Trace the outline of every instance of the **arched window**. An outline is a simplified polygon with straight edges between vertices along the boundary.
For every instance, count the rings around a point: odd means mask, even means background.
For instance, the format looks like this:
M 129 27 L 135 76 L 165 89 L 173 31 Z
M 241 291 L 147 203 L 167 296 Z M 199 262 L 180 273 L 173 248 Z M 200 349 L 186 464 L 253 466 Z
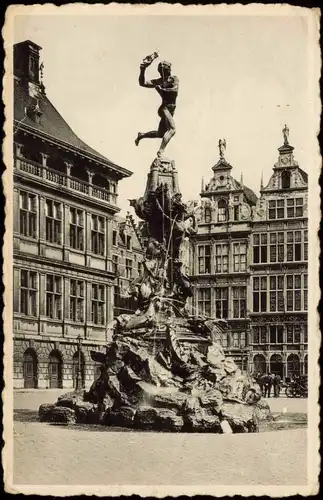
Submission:
M 205 223 L 210 223 L 211 221 L 211 209 L 208 207 L 206 207 L 204 213 Z
M 304 360 L 304 374 L 307 375 L 308 373 L 308 355 L 305 355 Z
M 288 170 L 284 170 L 281 175 L 282 187 L 282 189 L 286 189 L 290 188 L 291 179 L 291 175 L 289 171 Z
M 287 373 L 288 377 L 292 378 L 296 375 L 300 375 L 300 360 L 298 355 L 294 354 L 290 354 L 287 359 Z
M 259 373 L 260 373 L 262 374 L 266 372 L 266 363 L 264 355 L 258 354 L 254 356 L 253 361 L 253 365 L 254 373 L 258 374 Z
M 227 220 L 227 205 L 225 201 L 226 200 L 219 200 L 218 205 L 218 222 L 223 222 Z
M 270 372 L 274 374 L 279 374 L 282 379 L 283 377 L 283 367 L 282 356 L 279 354 L 273 354 L 270 359 Z
M 52 388 L 61 388 L 63 387 L 62 380 L 62 372 L 63 364 L 61 354 L 56 350 L 54 350 L 50 353 L 49 358 L 48 372 L 49 374 L 49 387 Z
M 38 362 L 36 353 L 33 349 L 29 348 L 24 352 L 23 364 L 24 384 L 24 388 L 38 388 Z

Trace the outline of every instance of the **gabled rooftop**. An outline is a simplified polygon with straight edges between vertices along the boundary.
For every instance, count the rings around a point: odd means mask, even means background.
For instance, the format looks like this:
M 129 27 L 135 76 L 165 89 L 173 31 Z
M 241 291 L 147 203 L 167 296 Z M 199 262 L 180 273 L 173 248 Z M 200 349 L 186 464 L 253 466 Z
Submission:
M 114 163 L 103 155 L 88 145 L 77 136 L 45 94 L 44 87 L 39 80 L 38 67 L 39 69 L 39 53 L 40 47 L 32 42 L 26 41 L 15 45 L 15 66 L 14 103 L 14 110 L 15 130 L 20 129 L 34 134 L 72 150 L 77 153 L 101 164 L 114 171 L 114 173 L 119 179 L 131 176 L 132 172 Z M 34 120 L 26 111 L 36 105 L 39 107 L 41 119 L 38 121 Z M 24 58 L 33 58 L 37 67 L 37 73 L 30 74 L 28 59 L 26 66 Z

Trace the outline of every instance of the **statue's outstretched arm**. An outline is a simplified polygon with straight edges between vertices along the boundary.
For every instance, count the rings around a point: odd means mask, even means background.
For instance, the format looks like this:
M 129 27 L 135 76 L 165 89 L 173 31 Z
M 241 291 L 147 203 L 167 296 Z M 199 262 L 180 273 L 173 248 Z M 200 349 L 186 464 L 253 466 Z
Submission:
M 155 88 L 156 85 L 155 80 L 150 81 L 145 79 L 145 71 L 147 66 L 142 64 L 143 65 L 140 65 L 139 84 L 140 86 L 148 88 Z

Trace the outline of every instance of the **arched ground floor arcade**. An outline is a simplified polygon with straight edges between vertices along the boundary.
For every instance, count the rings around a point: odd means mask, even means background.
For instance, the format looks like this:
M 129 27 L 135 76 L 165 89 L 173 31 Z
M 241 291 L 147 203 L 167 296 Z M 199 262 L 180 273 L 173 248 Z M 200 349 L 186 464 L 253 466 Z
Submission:
M 250 372 L 255 374 L 262 373 L 270 373 L 279 374 L 283 380 L 292 378 L 296 375 L 307 375 L 308 371 L 308 356 L 306 351 L 290 352 L 269 352 L 264 351 L 260 352 L 251 352 L 249 357 L 250 363 Z
M 30 340 L 15 338 L 14 343 L 13 365 L 14 387 L 30 389 L 35 388 L 75 388 L 78 373 L 83 387 L 89 387 L 99 374 L 99 366 L 91 359 L 90 350 L 105 352 L 105 345 L 90 344 L 84 341 L 80 348 L 77 339 L 60 341 L 35 340 L 30 338 Z

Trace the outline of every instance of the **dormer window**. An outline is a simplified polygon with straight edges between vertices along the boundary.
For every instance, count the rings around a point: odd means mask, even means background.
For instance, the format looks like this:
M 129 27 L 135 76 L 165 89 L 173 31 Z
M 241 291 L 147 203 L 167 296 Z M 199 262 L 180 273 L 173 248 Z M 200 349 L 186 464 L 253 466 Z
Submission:
M 35 81 L 33 82 L 38 82 L 38 70 L 39 72 L 38 66 L 38 62 L 35 56 L 30 55 L 29 62 L 29 72 L 30 80 Z
M 131 250 L 131 236 L 127 235 L 126 238 L 126 246 L 127 250 Z
M 225 222 L 227 219 L 227 205 L 225 201 L 226 200 L 219 200 L 218 205 L 218 222 Z
M 291 180 L 291 174 L 288 170 L 284 170 L 281 175 L 281 177 L 282 189 L 286 189 L 290 188 Z

